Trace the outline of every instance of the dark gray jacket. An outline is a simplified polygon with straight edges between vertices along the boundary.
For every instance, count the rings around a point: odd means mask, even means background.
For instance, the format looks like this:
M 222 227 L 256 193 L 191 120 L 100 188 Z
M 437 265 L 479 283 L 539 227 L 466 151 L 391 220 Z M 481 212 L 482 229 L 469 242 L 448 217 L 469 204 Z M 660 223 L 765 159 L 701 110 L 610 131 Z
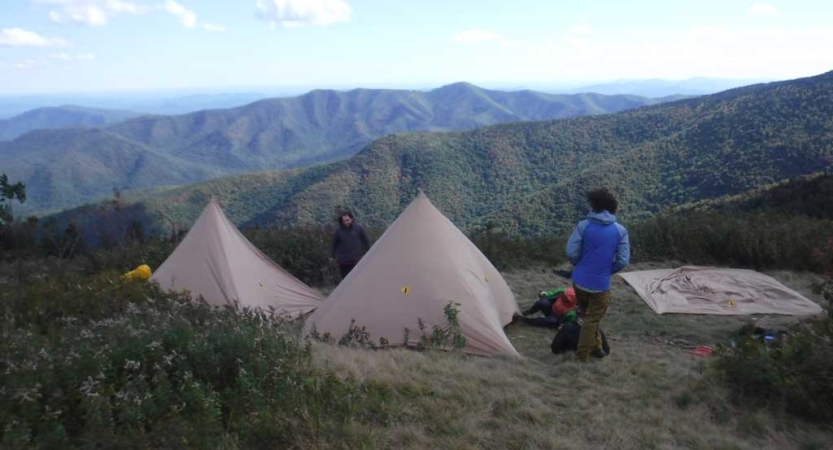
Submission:
M 361 258 L 370 248 L 370 243 L 362 227 L 357 224 L 353 224 L 349 229 L 341 225 L 334 234 L 331 251 L 331 256 L 336 259 L 338 264 L 356 264 Z

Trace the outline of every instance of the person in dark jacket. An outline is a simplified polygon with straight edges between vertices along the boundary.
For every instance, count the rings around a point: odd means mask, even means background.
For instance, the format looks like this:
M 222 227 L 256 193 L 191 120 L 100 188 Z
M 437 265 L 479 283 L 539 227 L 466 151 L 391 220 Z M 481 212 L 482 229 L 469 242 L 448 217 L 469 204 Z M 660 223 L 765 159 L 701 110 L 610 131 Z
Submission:
M 344 211 L 339 217 L 339 228 L 335 231 L 331 248 L 331 255 L 336 261 L 339 266 L 341 278 L 345 278 L 369 249 L 370 243 L 362 227 L 356 223 L 353 214 L 348 211 Z
M 592 210 L 583 221 L 578 224 L 567 243 L 566 253 L 574 267 L 572 278 L 578 302 L 578 309 L 584 313 L 576 357 L 581 361 L 589 361 L 589 356 L 603 356 L 602 341 L 598 326 L 606 312 L 610 296 L 610 278 L 629 264 L 630 254 L 630 244 L 626 228 L 616 222 L 615 215 L 618 203 L 614 195 L 605 188 L 592 190 L 586 195 Z
M 551 328 L 557 328 L 559 324 L 558 318 L 553 312 L 552 307 L 556 296 L 562 292 L 559 292 L 552 296 L 542 290 L 538 295 L 538 300 L 528 309 L 522 312 L 522 321 L 529 325 Z M 544 317 L 529 317 L 539 312 L 542 313 Z
M 553 290 L 539 292 L 538 299 L 529 309 L 522 312 L 523 315 L 522 320 L 525 324 L 550 328 L 556 328 L 565 322 L 564 318 L 575 309 L 576 303 L 575 293 L 573 288 L 561 288 Z M 543 313 L 543 317 L 528 317 L 539 312 Z

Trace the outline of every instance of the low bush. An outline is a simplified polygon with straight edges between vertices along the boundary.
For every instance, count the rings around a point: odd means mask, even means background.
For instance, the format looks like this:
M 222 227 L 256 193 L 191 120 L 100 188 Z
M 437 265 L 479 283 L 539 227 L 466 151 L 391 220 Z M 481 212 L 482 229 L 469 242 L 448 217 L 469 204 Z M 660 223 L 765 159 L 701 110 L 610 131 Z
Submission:
M 114 271 L 91 277 L 76 275 L 36 283 L 0 294 L 0 448 L 302 448 L 363 445 L 355 429 L 379 426 L 390 420 L 386 389 L 342 379 L 312 367 L 309 346 L 298 338 L 297 326 L 270 312 L 231 308 L 217 309 L 177 293 L 165 293 L 149 283 L 121 280 Z
M 748 332 L 742 333 L 739 344 L 733 348 L 724 348 L 719 351 L 716 365 L 719 375 L 731 388 L 736 400 L 766 406 L 785 411 L 811 421 L 826 423 L 833 421 L 833 315 L 823 319 L 795 326 L 784 336 L 770 344 Z M 824 287 L 827 300 L 833 302 L 833 283 L 829 283 Z
M 694 212 L 681 215 L 662 215 L 641 222 L 630 228 L 630 237 L 635 261 L 651 261 L 674 260 L 697 264 L 716 264 L 747 267 L 758 269 L 791 269 L 833 274 L 833 221 L 771 213 Z
M 562 238 L 531 238 L 511 235 L 500 232 L 485 231 L 471 235 L 470 239 L 499 270 L 522 269 L 543 265 L 554 266 L 566 261 L 566 255 L 565 251 L 566 239 Z

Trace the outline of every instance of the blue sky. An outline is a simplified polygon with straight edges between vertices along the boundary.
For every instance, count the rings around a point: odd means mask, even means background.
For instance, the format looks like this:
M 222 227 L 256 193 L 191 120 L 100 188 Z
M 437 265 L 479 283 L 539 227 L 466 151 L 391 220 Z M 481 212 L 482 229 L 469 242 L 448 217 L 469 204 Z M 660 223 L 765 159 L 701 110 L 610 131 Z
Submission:
M 0 4 L 0 94 L 161 89 L 250 89 L 285 86 L 334 87 L 377 86 L 427 87 L 462 80 L 483 84 L 511 83 L 584 83 L 617 79 L 658 78 L 681 79 L 699 76 L 729 78 L 782 79 L 809 76 L 833 69 L 833 3 L 829 0 L 754 1 L 590 0 L 427 0 L 415 1 L 379 0 L 1 0 Z

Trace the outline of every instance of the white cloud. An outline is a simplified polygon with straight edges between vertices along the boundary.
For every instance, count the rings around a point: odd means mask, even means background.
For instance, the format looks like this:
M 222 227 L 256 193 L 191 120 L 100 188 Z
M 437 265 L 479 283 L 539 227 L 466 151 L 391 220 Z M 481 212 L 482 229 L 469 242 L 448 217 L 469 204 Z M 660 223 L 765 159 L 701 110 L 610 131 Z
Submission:
M 53 61 L 58 64 L 69 63 L 77 61 L 92 61 L 96 59 L 93 53 L 73 54 L 69 54 L 61 52 L 63 53 L 54 53 L 47 56 L 32 58 L 25 59 L 25 60 L 5 65 L 8 67 L 19 70 L 25 70 L 52 66 Z
M 95 60 L 94 54 L 90 53 L 86 53 L 82 54 L 72 55 L 65 53 L 50 54 L 49 57 L 54 60 L 65 61 L 90 61 Z
M 583 23 L 582 23 L 575 25 L 572 29 L 573 33 L 579 35 L 588 35 L 592 34 L 594 30 L 589 26 Z
M 227 27 L 220 25 L 213 24 L 209 23 L 205 23 L 203 24 L 202 25 L 203 29 L 210 32 L 217 32 L 221 33 L 227 31 Z
M 32 2 L 41 4 L 54 5 L 55 9 L 50 10 L 49 17 L 52 22 L 61 24 L 76 23 L 98 26 L 107 24 L 110 19 L 122 14 L 136 15 L 147 12 L 148 8 L 132 2 L 120 0 L 29 0 Z
M 71 22 L 82 23 L 86 23 L 90 25 L 98 26 L 106 24 L 109 19 L 106 13 L 101 9 L 93 5 L 90 5 L 78 8 L 68 8 L 61 12 L 54 10 L 50 11 L 49 16 L 52 22 L 61 24 Z
M 114 13 L 140 14 L 144 8 L 140 7 L 140 6 L 133 3 L 119 0 L 105 0 L 105 8 L 110 11 Z
M 199 23 L 197 15 L 194 11 L 188 9 L 183 5 L 172 0 L 167 0 L 165 4 L 159 7 L 160 9 L 176 17 L 185 28 L 193 29 L 199 25 L 201 28 L 209 32 L 216 32 L 220 33 L 228 31 L 226 26 L 210 23 Z
M 763 16 L 775 16 L 778 14 L 778 10 L 774 6 L 767 4 L 760 4 L 760 3 L 752 6 L 748 11 L 748 15 Z
M 19 62 L 8 64 L 8 66 L 14 69 L 21 70 L 25 70 L 42 67 L 45 67 L 49 65 L 49 61 L 44 58 L 30 58 Z
M 54 6 L 49 12 L 49 17 L 52 22 L 62 24 L 73 23 L 97 26 L 106 25 L 113 18 L 120 15 L 136 15 L 159 11 L 165 12 L 177 18 L 182 25 L 187 28 L 194 28 L 199 25 L 204 29 L 210 32 L 226 32 L 226 27 L 212 23 L 199 24 L 196 13 L 174 0 L 168 0 L 156 6 L 152 6 L 125 0 L 29 0 L 30 2 Z
M 492 31 L 480 30 L 470 30 L 468 31 L 456 33 L 452 38 L 452 42 L 468 44 L 476 44 L 490 42 L 499 42 L 504 43 L 508 41 L 501 35 Z
M 585 39 L 578 37 L 572 36 L 574 37 L 571 37 L 565 38 L 564 43 L 568 46 L 574 48 L 582 48 L 587 46 L 587 43 Z
M 162 9 L 178 18 L 183 26 L 187 28 L 194 28 L 197 24 L 197 16 L 193 11 L 189 10 L 182 5 L 172 0 L 167 0 Z
M 268 21 L 272 27 L 296 28 L 307 25 L 327 25 L 349 21 L 352 11 L 350 5 L 343 0 L 257 0 L 257 17 Z
M 67 47 L 71 45 L 69 41 L 62 39 L 52 38 L 48 38 L 41 36 L 36 33 L 17 28 L 7 28 L 0 31 L 0 46 L 29 47 Z
M 694 26 L 689 28 L 689 34 L 694 37 L 715 38 L 719 39 L 732 37 L 732 33 L 728 30 L 712 26 Z

